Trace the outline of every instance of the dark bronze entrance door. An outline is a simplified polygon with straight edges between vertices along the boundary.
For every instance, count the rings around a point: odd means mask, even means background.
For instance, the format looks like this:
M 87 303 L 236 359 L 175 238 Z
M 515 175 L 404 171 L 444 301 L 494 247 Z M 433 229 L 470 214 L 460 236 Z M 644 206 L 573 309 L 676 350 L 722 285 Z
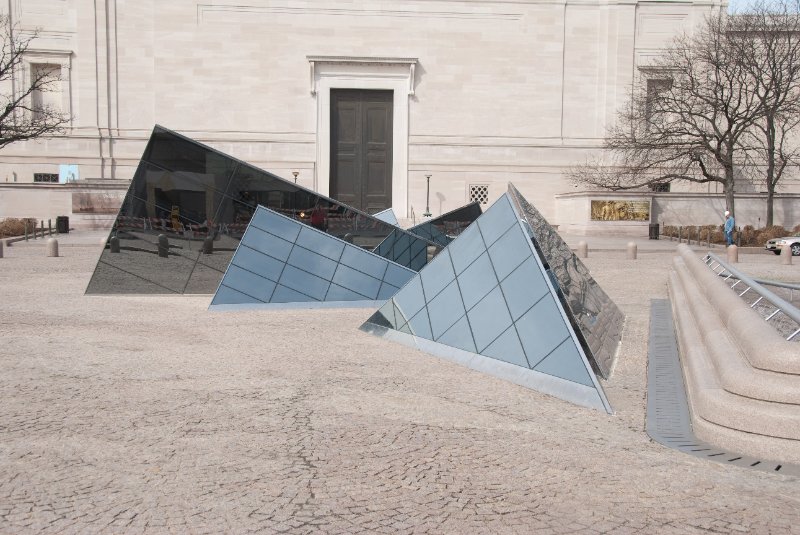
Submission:
M 371 214 L 391 207 L 392 179 L 392 133 L 393 91 L 333 89 L 331 93 L 331 142 L 330 197 Z

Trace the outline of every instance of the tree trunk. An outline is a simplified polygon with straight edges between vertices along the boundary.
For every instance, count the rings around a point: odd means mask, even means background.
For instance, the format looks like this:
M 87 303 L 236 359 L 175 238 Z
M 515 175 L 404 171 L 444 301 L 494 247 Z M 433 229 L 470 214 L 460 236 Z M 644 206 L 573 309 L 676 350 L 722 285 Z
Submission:
M 769 183 L 767 185 L 767 196 L 766 201 L 767 205 L 766 218 L 766 226 L 768 227 L 773 225 L 774 213 L 774 209 L 773 209 L 775 189 L 773 184 Z
M 766 227 L 772 226 L 773 222 L 773 206 L 775 186 L 775 180 L 776 148 L 775 143 L 776 135 L 775 118 L 771 115 L 767 115 L 766 139 L 767 143 L 766 158 L 767 165 L 766 174 L 767 198 Z
M 723 184 L 726 203 L 726 208 L 735 219 L 734 192 L 734 188 L 735 184 L 734 179 L 734 172 L 732 166 L 730 167 L 726 166 L 725 171 L 725 183 Z

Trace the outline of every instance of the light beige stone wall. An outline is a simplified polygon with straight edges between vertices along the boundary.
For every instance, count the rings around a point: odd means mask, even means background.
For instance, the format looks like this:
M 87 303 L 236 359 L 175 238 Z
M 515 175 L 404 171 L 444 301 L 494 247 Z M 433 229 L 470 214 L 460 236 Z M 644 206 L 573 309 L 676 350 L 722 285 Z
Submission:
M 573 234 L 605 234 L 639 236 L 647 236 L 649 222 L 679 226 L 720 225 L 724 224 L 725 198 L 723 194 L 682 192 L 659 193 L 639 192 L 582 191 L 571 193 L 556 193 L 556 210 L 551 222 L 559 225 L 559 229 Z M 590 216 L 591 200 L 626 200 L 651 202 L 650 222 L 591 221 Z M 766 203 L 763 195 L 752 193 L 742 193 L 735 196 L 736 225 L 740 227 L 750 225 L 759 229 L 765 225 Z M 781 193 L 773 200 L 774 223 L 790 229 L 800 223 L 800 193 Z
M 469 184 L 490 183 L 491 201 L 499 196 L 511 180 L 548 218 L 556 215 L 555 195 L 573 190 L 561 174 L 596 148 L 638 71 L 676 32 L 690 27 L 707 13 L 725 8 L 719 0 L 668 2 L 521 1 L 471 0 L 353 1 L 344 3 L 326 0 L 168 1 L 10 0 L 11 16 L 23 31 L 42 28 L 36 48 L 69 59 L 69 104 L 75 120 L 68 136 L 10 146 L 0 153 L 0 182 L 16 173 L 19 182 L 30 182 L 34 172 L 56 172 L 60 163 L 79 164 L 82 179 L 130 179 L 154 123 L 168 127 L 285 177 L 299 169 L 301 183 L 326 192 L 327 170 L 321 168 L 320 148 L 324 146 L 319 92 L 314 95 L 308 56 L 349 56 L 417 59 L 409 93 L 395 92 L 407 105 L 406 134 L 394 152 L 407 160 L 393 175 L 395 212 L 401 217 L 423 213 L 425 205 L 425 174 L 431 174 L 431 208 L 435 215 L 466 203 Z

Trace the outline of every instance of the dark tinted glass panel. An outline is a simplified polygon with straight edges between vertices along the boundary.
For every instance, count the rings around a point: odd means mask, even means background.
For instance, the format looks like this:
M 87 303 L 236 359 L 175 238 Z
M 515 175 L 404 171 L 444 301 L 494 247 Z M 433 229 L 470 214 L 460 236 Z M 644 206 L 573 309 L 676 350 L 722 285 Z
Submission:
M 509 193 L 521 214 L 527 221 L 533 243 L 545 267 L 556 278 L 558 289 L 558 296 L 567 312 L 584 349 L 597 372 L 604 378 L 608 378 L 613 367 L 618 342 L 621 338 L 621 333 L 624 317 L 618 308 L 592 277 L 589 271 L 541 214 L 510 184 Z
M 406 251 L 412 242 L 434 246 L 437 252 L 441 248 L 399 228 L 333 200 L 322 196 L 243 163 L 235 172 L 226 193 L 221 212 L 221 219 L 232 220 L 237 227 L 246 226 L 256 207 L 260 205 L 312 227 L 376 253 L 381 256 L 410 267 L 412 258 L 408 256 L 405 263 L 399 261 L 403 253 L 387 247 L 376 249 L 391 235 L 405 238 Z
M 190 179 L 183 179 L 142 162 L 138 169 L 132 186 L 123 202 L 112 232 L 119 242 L 119 252 L 114 252 L 107 246 L 102 253 L 99 263 L 115 268 L 94 275 L 87 289 L 88 293 L 183 293 L 209 231 L 207 214 L 215 210 L 219 197 Z M 159 254 L 159 241 L 163 239 L 162 254 Z
M 438 217 L 409 228 L 408 231 L 442 246 L 446 246 L 462 232 L 483 213 L 479 203 L 475 202 L 442 215 Z
M 141 162 L 111 233 L 120 239 L 122 253 L 111 253 L 107 246 L 99 262 L 111 268 L 95 271 L 86 293 L 214 293 L 226 267 L 258 206 L 262 205 L 288 217 L 368 250 L 372 250 L 391 236 L 402 241 L 402 247 L 390 247 L 375 253 L 415 270 L 420 269 L 441 247 L 373 217 L 251 166 L 161 127 L 156 127 L 146 148 Z M 158 237 L 161 233 L 169 239 L 169 253 L 165 259 L 158 256 Z M 311 249 L 330 258 L 341 244 L 333 243 L 329 251 Z M 164 260 L 171 260 L 171 265 L 166 268 Z M 126 282 L 117 280 L 123 273 Z

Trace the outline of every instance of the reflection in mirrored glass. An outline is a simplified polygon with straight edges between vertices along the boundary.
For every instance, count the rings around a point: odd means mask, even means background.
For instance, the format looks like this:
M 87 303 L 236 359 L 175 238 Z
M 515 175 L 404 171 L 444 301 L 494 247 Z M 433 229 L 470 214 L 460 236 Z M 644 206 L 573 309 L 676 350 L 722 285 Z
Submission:
M 473 202 L 435 218 L 411 227 L 407 230 L 410 232 L 442 246 L 446 246 L 457 237 L 483 213 L 478 202 Z
M 362 326 L 363 330 L 391 338 L 490 373 L 497 372 L 500 376 L 586 406 L 608 411 L 610 408 L 584 351 L 578 346 L 578 338 L 556 295 L 557 289 L 547 283 L 549 277 L 510 197 L 505 194 L 432 261 L 422 269 Z M 418 313 L 421 320 L 406 322 L 407 317 L 416 318 Z
M 214 293 L 225 270 L 218 258 L 229 261 L 259 205 L 264 206 L 305 226 L 326 233 L 417 271 L 441 250 L 440 246 L 383 221 L 226 155 L 164 128 L 156 125 L 111 232 L 120 242 L 120 253 L 112 252 L 108 244 L 104 250 L 86 293 Z M 159 240 L 168 239 L 166 255 L 159 256 Z M 389 236 L 396 245 L 376 250 Z M 313 250 L 332 259 L 335 251 Z
M 553 276 L 557 282 L 558 295 L 596 372 L 605 378 L 609 377 L 613 368 L 619 341 L 621 337 L 624 315 L 593 278 L 585 266 L 542 215 L 525 199 L 513 185 L 509 183 L 509 195 L 528 224 L 524 227 L 531 233 L 532 241 L 545 267 Z

